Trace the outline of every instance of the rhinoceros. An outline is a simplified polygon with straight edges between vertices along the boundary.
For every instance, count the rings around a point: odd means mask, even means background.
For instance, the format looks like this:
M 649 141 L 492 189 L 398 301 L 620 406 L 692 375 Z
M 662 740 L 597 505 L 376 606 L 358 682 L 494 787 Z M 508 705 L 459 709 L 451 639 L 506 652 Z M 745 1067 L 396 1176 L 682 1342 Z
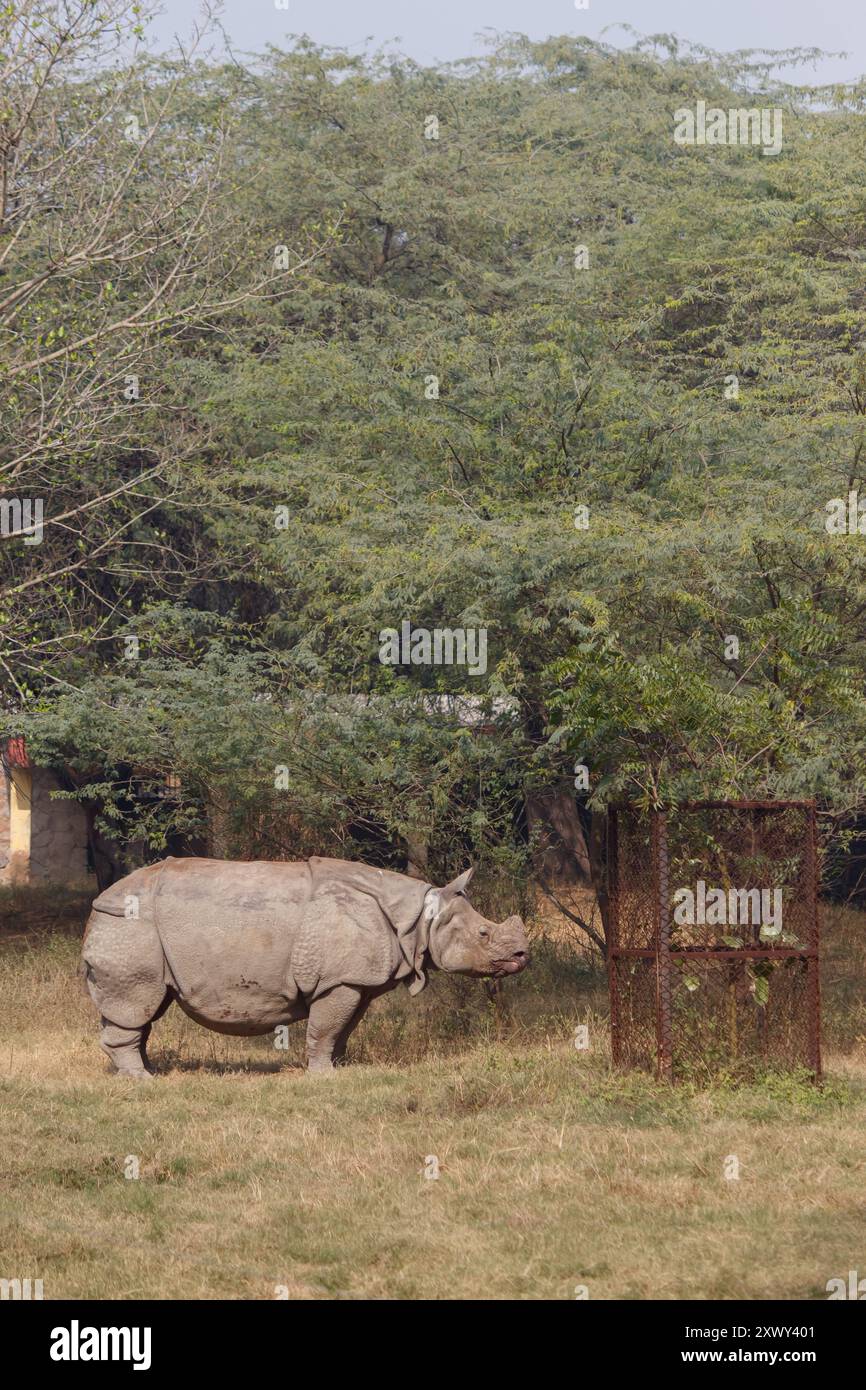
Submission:
M 119 1073 L 144 1078 L 151 1072 L 145 1049 L 152 1024 L 175 1000 L 192 1019 L 215 1031 L 241 1035 L 263 1034 L 305 1018 L 308 1070 L 326 1072 L 343 1059 L 346 1043 L 372 999 L 404 983 L 413 996 L 424 988 L 431 968 L 481 977 L 499 977 L 520 972 L 530 959 L 523 922 L 515 915 L 496 925 L 471 908 L 466 896 L 472 868 L 441 889 L 399 873 L 338 859 L 314 858 L 301 862 L 233 862 L 202 858 L 170 858 L 127 875 L 96 898 L 86 929 L 81 962 L 89 992 L 101 1016 L 101 1045 Z

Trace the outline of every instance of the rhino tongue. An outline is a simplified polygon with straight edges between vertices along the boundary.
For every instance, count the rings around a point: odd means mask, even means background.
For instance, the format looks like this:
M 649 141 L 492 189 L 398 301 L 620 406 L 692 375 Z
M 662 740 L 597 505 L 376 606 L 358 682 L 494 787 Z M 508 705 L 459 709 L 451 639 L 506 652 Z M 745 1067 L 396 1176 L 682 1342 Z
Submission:
M 492 962 L 497 973 L 501 974 L 516 973 L 522 969 L 522 963 L 514 960 L 507 960 Z

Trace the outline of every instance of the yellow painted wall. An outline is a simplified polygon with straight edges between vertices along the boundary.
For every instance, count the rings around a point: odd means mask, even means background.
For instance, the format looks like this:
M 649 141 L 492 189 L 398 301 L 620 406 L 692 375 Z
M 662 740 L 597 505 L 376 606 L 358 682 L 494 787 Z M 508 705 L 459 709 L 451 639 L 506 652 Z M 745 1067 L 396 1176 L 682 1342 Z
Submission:
M 10 770 L 9 873 L 9 882 L 28 883 L 30 876 L 30 863 L 32 812 L 32 773 L 30 769 L 15 767 Z

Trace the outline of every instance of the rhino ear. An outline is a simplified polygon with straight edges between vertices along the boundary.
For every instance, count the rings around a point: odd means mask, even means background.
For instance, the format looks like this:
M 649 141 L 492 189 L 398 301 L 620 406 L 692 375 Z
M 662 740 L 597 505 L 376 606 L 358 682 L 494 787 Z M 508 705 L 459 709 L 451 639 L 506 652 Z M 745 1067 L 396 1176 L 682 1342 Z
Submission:
M 471 867 L 441 890 L 442 894 L 453 895 L 464 893 L 475 872 L 474 866 Z

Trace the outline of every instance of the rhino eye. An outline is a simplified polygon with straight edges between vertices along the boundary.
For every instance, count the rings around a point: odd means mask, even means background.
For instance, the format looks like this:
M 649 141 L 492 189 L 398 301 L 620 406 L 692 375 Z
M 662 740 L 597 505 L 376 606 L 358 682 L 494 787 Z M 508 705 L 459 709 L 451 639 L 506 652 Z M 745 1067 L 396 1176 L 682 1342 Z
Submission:
M 489 934 L 487 930 L 483 928 L 479 929 L 479 934 L 481 938 L 486 939 Z

